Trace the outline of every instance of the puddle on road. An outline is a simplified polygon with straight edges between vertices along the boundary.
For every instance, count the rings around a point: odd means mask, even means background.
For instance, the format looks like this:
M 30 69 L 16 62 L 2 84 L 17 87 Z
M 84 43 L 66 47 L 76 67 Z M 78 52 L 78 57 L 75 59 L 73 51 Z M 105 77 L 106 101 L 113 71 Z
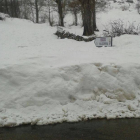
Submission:
M 28 125 L 16 127 L 14 128 L 0 128 L 0 140 L 140 140 L 140 119 L 126 119 L 108 120 L 104 119 L 100 120 L 98 119 L 99 120 L 94 120 L 85 122 L 71 123 L 65 123 L 52 125 L 42 126 L 32 126 Z

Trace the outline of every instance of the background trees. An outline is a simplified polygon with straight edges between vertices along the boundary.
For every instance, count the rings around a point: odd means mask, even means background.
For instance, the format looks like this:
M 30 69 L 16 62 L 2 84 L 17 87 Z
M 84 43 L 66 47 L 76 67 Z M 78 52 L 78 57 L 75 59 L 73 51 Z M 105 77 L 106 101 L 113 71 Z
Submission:
M 46 0 L 46 6 L 47 10 L 46 13 L 46 17 L 51 27 L 52 26 L 53 26 L 54 21 L 53 16 L 53 5 L 54 7 L 53 2 L 52 0 Z
M 19 5 L 20 7 L 20 2 L 16 0 L 1 0 L 0 3 L 0 11 L 10 15 L 12 17 L 14 17 L 19 18 L 20 16 L 20 10 Z
M 64 18 L 67 12 L 72 13 L 74 17 L 74 25 L 78 26 L 78 14 L 81 13 L 83 22 L 84 30 L 83 35 L 88 36 L 94 34 L 94 30 L 95 32 L 97 30 L 96 23 L 96 10 L 100 8 L 101 6 L 101 2 L 100 4 L 95 0 L 0 0 L 0 12 L 3 12 L 8 14 L 12 17 L 21 18 L 32 20 L 32 21 L 37 23 L 44 22 L 47 20 L 48 20 L 50 25 L 53 26 L 54 21 L 53 12 L 56 11 L 58 12 L 59 21 L 58 25 L 60 26 L 64 26 Z
M 40 14 L 40 13 L 42 9 L 44 5 L 45 7 L 45 0 L 29 0 L 28 4 L 31 9 L 33 17 L 35 14 L 35 22 L 38 23 L 39 23 L 39 20 L 40 16 L 39 18 Z
M 74 25 L 77 26 L 78 24 L 78 19 L 77 15 L 80 11 L 81 13 L 82 8 L 81 10 L 81 5 L 79 1 L 77 0 L 73 0 L 75 1 L 69 2 L 68 7 L 69 5 L 69 11 L 71 11 L 74 16 Z

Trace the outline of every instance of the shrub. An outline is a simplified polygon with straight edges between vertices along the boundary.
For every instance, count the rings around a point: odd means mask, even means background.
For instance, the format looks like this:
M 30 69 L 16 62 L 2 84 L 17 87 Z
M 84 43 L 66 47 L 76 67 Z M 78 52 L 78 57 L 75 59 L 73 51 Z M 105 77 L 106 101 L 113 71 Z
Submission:
M 106 25 L 105 28 L 103 35 L 106 36 L 110 36 L 114 37 L 123 35 L 124 34 L 129 34 L 138 35 L 140 32 L 140 24 L 139 24 L 136 26 L 133 21 L 132 23 L 128 22 L 127 24 L 123 24 L 125 23 L 121 20 L 117 20 L 110 22 L 107 27 Z

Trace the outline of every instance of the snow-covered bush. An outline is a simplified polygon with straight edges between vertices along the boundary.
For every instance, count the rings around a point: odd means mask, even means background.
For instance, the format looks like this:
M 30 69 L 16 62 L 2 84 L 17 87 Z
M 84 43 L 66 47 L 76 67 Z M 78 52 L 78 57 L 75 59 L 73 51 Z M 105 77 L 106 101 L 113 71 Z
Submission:
M 137 35 L 140 33 L 140 24 L 136 25 L 135 26 L 134 22 L 130 23 L 131 22 L 125 23 L 121 20 L 114 20 L 116 21 L 112 21 L 107 25 L 109 26 L 105 26 L 105 29 L 103 34 L 105 35 L 103 36 L 114 36 L 112 37 L 120 36 L 124 34 L 128 34 Z
M 0 13 L 0 20 L 4 20 L 8 17 L 11 17 L 7 14 Z

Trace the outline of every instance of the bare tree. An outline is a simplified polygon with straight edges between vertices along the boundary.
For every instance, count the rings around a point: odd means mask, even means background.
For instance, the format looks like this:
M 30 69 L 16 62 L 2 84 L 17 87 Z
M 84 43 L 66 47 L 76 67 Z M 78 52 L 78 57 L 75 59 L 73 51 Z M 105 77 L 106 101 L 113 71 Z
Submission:
M 61 1 L 63 0 L 55 0 L 55 2 L 56 2 L 58 6 L 59 20 L 59 24 L 60 26 L 64 26 L 64 20 L 62 19 L 64 19 L 63 15 L 63 11 L 62 2 Z
M 83 9 L 83 18 L 84 22 L 83 20 L 84 30 L 83 35 L 88 36 L 92 35 L 96 29 L 96 21 L 95 17 L 96 19 L 95 13 L 96 15 L 95 8 L 95 0 L 79 0 L 79 2 L 80 2 Z
M 38 0 L 35 0 L 35 5 L 36 17 L 36 23 L 39 23 L 39 11 L 38 4 Z
M 41 11 L 43 6 L 45 6 L 45 0 L 33 0 L 35 1 L 31 0 L 33 1 L 29 0 L 29 5 L 32 11 L 32 13 L 33 17 L 35 12 L 35 18 L 36 18 L 35 22 L 38 23 L 39 23 L 40 11 Z
M 74 22 L 75 26 L 79 25 L 78 24 L 77 21 L 78 23 L 78 19 L 77 15 L 81 10 L 81 6 L 79 1 L 77 0 L 70 2 L 69 5 L 70 11 L 73 13 L 75 21 Z
M 7 0 L 3 1 L 5 2 L 5 13 L 9 14 L 8 3 L 8 1 Z
M 52 9 L 53 5 L 53 1 L 51 0 L 46 0 L 46 4 L 47 10 L 46 15 L 49 22 L 50 26 L 53 26 L 54 21 L 53 16 L 53 7 Z

